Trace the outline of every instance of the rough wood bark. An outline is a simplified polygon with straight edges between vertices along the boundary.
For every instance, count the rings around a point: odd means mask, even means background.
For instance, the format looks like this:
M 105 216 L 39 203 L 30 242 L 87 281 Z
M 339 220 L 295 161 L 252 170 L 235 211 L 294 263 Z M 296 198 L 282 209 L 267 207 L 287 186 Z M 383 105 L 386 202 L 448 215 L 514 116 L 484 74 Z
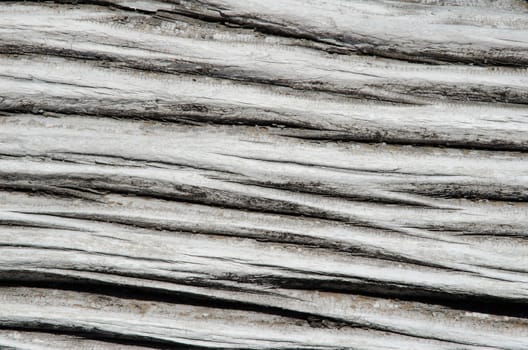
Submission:
M 433 1 L 144 1 L 118 0 L 110 1 L 0 2 L 0 348 L 10 349 L 520 349 L 528 349 L 528 71 L 528 7 L 525 1 L 457 0 Z

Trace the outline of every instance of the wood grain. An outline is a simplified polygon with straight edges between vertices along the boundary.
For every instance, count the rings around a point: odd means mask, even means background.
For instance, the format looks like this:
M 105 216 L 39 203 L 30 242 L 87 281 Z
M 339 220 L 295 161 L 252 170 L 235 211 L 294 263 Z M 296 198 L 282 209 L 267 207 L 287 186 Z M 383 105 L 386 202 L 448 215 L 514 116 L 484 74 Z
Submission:
M 528 349 L 528 6 L 525 1 L 458 0 L 438 1 L 274 1 L 145 1 L 115 0 L 111 1 L 3 1 L 0 6 L 0 349 L 27 349 Z

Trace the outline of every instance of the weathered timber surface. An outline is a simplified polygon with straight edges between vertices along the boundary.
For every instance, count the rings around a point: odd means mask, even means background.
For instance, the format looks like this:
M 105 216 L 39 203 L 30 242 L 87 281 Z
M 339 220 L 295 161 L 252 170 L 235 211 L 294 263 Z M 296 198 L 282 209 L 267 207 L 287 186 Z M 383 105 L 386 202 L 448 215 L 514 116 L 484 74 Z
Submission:
M 528 5 L 526 1 L 458 0 L 389 1 L 213 0 L 149 1 L 115 0 L 107 1 L 0 1 L 0 349 L 98 349 L 121 350 L 172 349 L 488 349 L 528 350 Z

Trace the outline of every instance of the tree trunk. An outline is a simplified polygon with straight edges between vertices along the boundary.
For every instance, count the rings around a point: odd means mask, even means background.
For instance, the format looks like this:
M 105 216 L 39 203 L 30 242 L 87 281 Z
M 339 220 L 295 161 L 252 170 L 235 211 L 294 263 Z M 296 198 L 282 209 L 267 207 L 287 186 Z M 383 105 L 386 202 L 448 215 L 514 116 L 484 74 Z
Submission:
M 366 1 L 356 0 L 270 0 L 88 1 L 4 1 L 0 3 L 0 349 L 404 349 L 528 349 L 528 5 L 527 1 L 457 0 Z

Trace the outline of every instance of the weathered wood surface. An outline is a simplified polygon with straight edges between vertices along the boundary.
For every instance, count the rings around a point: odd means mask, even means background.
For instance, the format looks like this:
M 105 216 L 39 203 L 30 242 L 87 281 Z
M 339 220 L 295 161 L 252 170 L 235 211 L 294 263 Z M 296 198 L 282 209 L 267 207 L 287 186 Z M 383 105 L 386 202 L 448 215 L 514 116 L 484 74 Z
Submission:
M 0 4 L 0 348 L 9 349 L 528 349 L 528 4 L 524 1 L 459 0 L 395 1 L 221 1 L 7 1 Z

